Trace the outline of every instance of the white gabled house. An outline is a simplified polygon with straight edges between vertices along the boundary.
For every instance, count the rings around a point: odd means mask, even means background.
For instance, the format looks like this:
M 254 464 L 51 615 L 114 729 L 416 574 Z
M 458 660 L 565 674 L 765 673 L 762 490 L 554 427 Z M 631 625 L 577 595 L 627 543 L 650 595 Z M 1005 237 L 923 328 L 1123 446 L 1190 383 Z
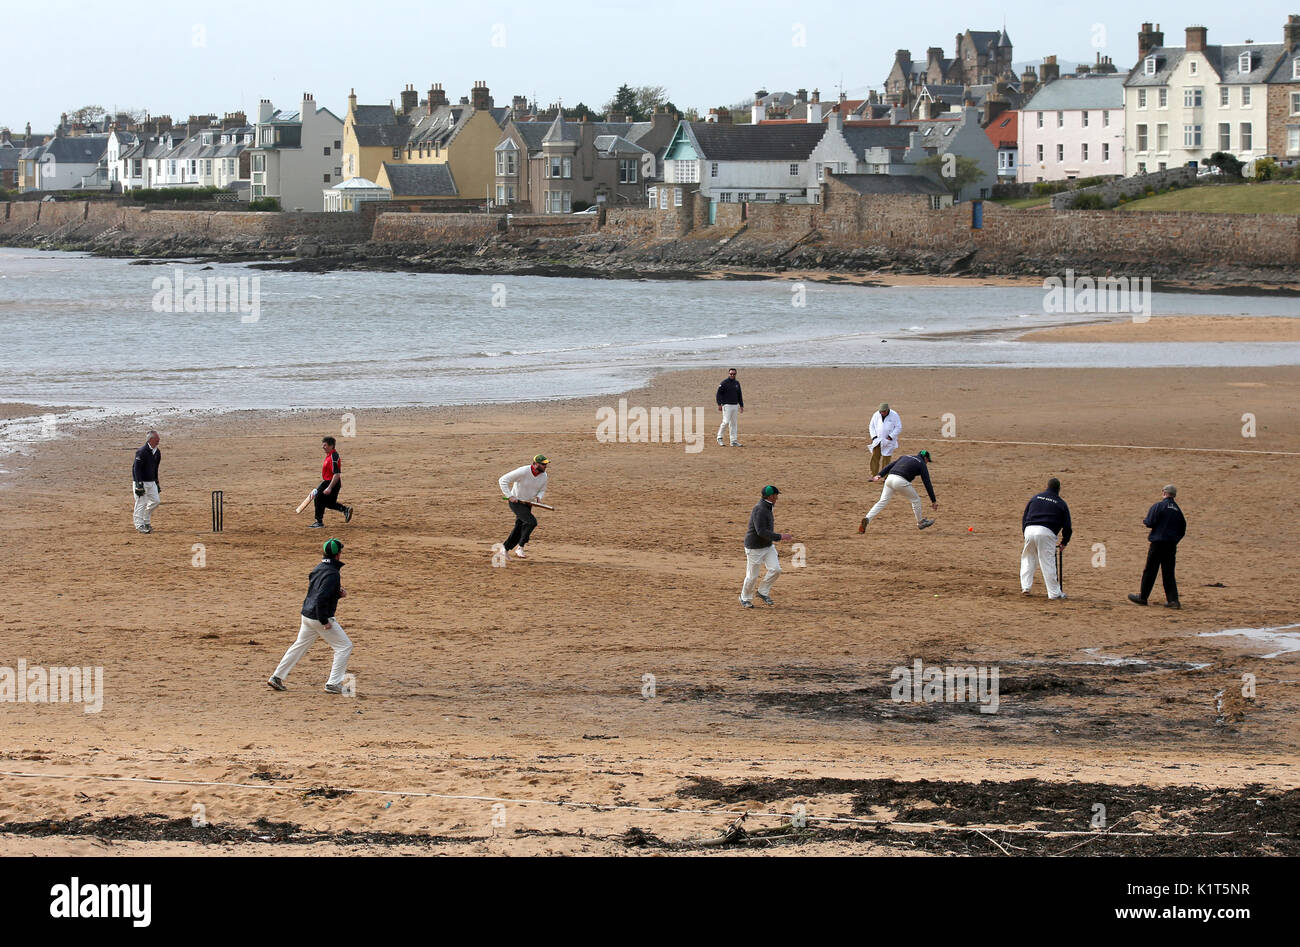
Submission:
M 670 200 L 679 204 L 684 189 L 674 185 L 688 185 L 714 203 L 762 201 L 773 202 L 810 203 L 815 200 L 810 175 L 811 155 L 827 130 L 823 123 L 754 124 L 736 125 L 727 121 L 709 122 L 691 122 L 682 120 L 664 152 L 664 185 L 656 189 L 660 207 Z

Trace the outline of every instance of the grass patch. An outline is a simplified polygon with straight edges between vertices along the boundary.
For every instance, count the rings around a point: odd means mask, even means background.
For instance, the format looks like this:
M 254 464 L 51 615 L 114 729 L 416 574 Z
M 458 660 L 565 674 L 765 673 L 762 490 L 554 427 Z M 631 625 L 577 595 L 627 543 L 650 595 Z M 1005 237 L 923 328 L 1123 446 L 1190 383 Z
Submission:
M 1012 198 L 998 199 L 993 202 L 1005 207 L 1019 209 L 1028 209 L 1050 205 L 1051 201 L 1051 195 L 1044 196 L 1032 196 L 1020 198 Z
M 1300 214 L 1300 184 L 1281 182 L 1265 182 L 1228 185 L 1210 185 L 1172 190 L 1166 193 L 1130 201 L 1119 206 L 1127 211 L 1190 211 L 1228 213 Z

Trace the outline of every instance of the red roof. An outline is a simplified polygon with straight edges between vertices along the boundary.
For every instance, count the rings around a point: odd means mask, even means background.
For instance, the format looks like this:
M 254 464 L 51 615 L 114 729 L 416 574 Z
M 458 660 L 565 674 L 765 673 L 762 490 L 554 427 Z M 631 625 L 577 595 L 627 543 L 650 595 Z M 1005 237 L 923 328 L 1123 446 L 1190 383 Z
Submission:
M 996 148 L 1017 148 L 1018 134 L 1018 120 L 1019 112 L 1014 110 L 1005 112 L 995 118 L 985 130 L 987 135 Z

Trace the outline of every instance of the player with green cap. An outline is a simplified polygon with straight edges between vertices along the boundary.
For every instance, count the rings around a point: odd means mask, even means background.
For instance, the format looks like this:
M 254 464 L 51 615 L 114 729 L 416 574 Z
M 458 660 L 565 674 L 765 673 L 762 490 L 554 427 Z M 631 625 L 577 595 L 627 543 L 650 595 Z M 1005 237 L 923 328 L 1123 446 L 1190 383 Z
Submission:
M 923 449 L 915 455 L 905 455 L 887 465 L 871 478 L 873 482 L 884 480 L 884 486 L 880 499 L 860 521 L 858 532 L 865 533 L 869 525 L 889 503 L 896 491 L 909 498 L 919 529 L 923 530 L 933 525 L 934 520 L 923 517 L 923 504 L 912 482 L 919 475 L 931 501 L 932 508 L 938 510 L 938 504 L 930 478 L 929 465 L 934 461 L 929 451 Z
M 344 544 L 335 537 L 323 543 L 324 558 L 309 575 L 309 588 L 301 610 L 301 622 L 298 638 L 288 649 L 272 676 L 266 682 L 275 691 L 286 691 L 284 680 L 318 637 L 322 638 L 333 648 L 334 656 L 331 671 L 324 689 L 327 693 L 342 694 L 347 665 L 353 646 L 351 641 L 335 617 L 337 602 L 347 594 L 341 585 L 340 570 L 344 564 L 340 557 Z
M 747 561 L 746 574 L 740 596 L 740 604 L 746 608 L 754 608 L 752 599 L 761 568 L 766 567 L 766 573 L 757 588 L 758 597 L 769 606 L 775 605 L 770 595 L 771 587 L 782 572 L 775 543 L 781 541 L 791 541 L 794 537 L 790 534 L 782 534 L 775 531 L 774 526 L 773 507 L 781 491 L 773 484 L 762 487 L 760 500 L 751 512 L 744 544 Z

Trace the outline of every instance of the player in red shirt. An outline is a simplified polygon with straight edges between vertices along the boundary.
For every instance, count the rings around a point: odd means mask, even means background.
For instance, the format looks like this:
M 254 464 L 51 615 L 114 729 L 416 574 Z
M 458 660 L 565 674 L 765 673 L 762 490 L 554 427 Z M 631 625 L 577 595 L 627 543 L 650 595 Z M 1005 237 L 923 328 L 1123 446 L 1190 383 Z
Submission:
M 352 507 L 343 505 L 337 501 L 341 487 L 341 461 L 335 446 L 337 441 L 331 436 L 327 436 L 322 439 L 322 448 L 325 454 L 322 470 L 322 481 L 314 493 L 315 522 L 309 528 L 323 528 L 323 514 L 325 509 L 333 509 L 343 513 L 345 523 L 350 522 L 353 511 Z

